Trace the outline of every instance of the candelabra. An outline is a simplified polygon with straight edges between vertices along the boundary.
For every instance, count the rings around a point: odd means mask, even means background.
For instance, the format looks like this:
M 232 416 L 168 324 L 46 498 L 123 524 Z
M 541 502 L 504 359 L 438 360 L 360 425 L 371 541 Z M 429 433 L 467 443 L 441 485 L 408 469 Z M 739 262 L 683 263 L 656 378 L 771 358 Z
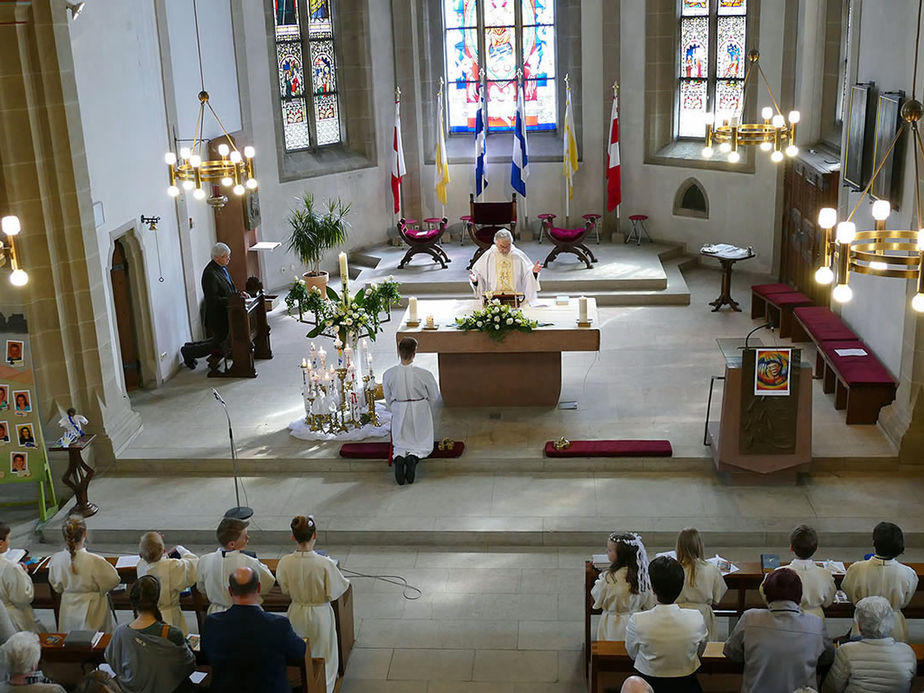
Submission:
M 300 367 L 303 375 L 303 396 L 306 415 L 305 423 L 312 431 L 335 435 L 370 424 L 377 427 L 381 424 L 375 410 L 376 381 L 367 342 L 360 340 L 361 348 L 367 351 L 368 373 L 357 378 L 356 360 L 352 358 L 356 351 L 350 346 L 344 347 L 338 340 L 334 342 L 337 349 L 338 365 L 326 367 L 326 352 L 311 345 L 311 360 L 303 359 Z

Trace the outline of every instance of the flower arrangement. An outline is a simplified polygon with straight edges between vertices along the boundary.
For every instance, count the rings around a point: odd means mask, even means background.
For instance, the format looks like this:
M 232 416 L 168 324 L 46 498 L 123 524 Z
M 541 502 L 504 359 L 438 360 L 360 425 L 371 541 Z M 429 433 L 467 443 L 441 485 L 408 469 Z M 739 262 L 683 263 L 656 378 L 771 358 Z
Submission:
M 493 299 L 483 308 L 475 311 L 467 317 L 456 319 L 456 328 L 463 330 L 474 330 L 484 332 L 500 343 L 511 331 L 530 332 L 538 326 L 538 322 L 525 317 L 521 310 L 517 309 Z
M 398 283 L 390 277 L 380 284 L 372 283 L 356 292 L 352 297 L 341 295 L 330 286 L 326 287 L 326 296 L 316 287 L 307 287 L 303 279 L 295 279 L 285 300 L 289 314 L 297 308 L 300 321 L 315 326 L 306 336 L 312 338 L 319 336 L 339 337 L 343 343 L 347 343 L 347 335 L 351 334 L 354 339 L 367 337 L 374 341 L 382 323 L 390 320 L 390 308 L 401 299 Z M 313 314 L 314 320 L 304 319 L 306 313 Z

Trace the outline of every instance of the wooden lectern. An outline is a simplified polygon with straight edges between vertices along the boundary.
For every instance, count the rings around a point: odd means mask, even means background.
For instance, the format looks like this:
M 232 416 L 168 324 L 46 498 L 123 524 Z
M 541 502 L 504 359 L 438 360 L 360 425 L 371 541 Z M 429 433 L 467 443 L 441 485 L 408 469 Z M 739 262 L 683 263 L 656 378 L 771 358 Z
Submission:
M 262 292 L 255 297 L 246 299 L 237 294 L 229 296 L 227 302 L 229 329 L 226 356 L 210 356 L 208 377 L 242 377 L 255 378 L 257 374 L 254 359 L 271 359 L 272 355 L 264 296 Z

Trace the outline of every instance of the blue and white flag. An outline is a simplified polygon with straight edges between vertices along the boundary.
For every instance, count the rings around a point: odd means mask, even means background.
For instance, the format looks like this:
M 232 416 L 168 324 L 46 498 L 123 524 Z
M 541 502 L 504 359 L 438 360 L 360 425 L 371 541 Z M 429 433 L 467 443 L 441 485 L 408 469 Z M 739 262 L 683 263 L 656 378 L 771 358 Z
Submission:
M 476 115 L 475 132 L 475 192 L 476 198 L 480 197 L 488 184 L 486 176 L 485 158 L 486 154 L 486 115 L 485 98 L 483 90 L 479 87 L 480 98 L 479 101 L 479 108 Z
M 511 186 L 520 196 L 526 197 L 526 181 L 529 176 L 529 166 L 523 88 L 518 85 L 515 123 L 511 169 Z

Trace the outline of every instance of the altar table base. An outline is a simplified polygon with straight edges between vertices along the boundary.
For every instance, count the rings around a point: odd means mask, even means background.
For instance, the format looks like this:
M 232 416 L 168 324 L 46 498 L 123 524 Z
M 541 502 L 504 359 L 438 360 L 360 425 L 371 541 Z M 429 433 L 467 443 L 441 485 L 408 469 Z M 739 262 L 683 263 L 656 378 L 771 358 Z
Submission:
M 440 353 L 438 357 L 442 398 L 446 406 L 459 407 L 493 406 L 504 407 L 540 406 L 555 407 L 559 400 L 561 389 L 561 352 L 495 353 Z

